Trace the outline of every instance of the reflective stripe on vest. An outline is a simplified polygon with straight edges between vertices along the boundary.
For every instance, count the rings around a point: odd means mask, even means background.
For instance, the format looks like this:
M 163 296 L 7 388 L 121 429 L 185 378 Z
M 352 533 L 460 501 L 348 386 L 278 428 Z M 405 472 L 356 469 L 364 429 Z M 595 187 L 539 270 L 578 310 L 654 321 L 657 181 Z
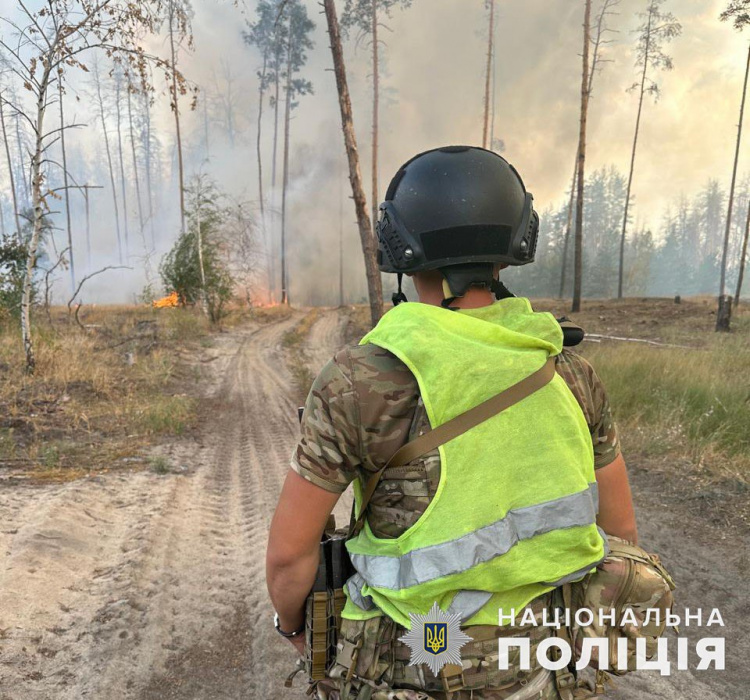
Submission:
M 350 555 L 353 565 L 368 585 L 380 588 L 395 590 L 412 587 L 435 579 L 466 571 L 506 553 L 519 542 L 547 532 L 571 527 L 595 524 L 598 507 L 598 492 L 596 483 L 592 483 L 587 490 L 540 504 L 509 511 L 506 516 L 487 526 L 450 541 L 410 551 L 399 557 L 357 554 Z

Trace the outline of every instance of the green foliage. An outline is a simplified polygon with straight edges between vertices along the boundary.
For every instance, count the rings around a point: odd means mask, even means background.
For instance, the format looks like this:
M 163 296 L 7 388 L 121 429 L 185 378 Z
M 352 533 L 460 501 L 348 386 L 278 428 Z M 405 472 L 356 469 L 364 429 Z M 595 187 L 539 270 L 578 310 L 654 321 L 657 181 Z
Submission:
M 26 271 L 26 264 L 28 252 L 27 247 L 24 243 L 18 241 L 15 236 L 10 236 L 6 234 L 0 240 L 0 308 L 14 318 L 20 318 L 20 313 L 23 282 Z
M 287 0 L 282 4 L 282 0 L 260 0 L 256 7 L 256 22 L 248 22 L 248 29 L 242 35 L 247 46 L 256 46 L 264 58 L 264 70 L 257 72 L 264 91 L 277 80 L 286 81 L 288 71 L 292 74 L 292 94 L 298 96 L 312 94 L 313 90 L 312 82 L 297 75 L 307 63 L 307 53 L 314 45 L 311 36 L 316 24 L 310 20 L 305 5 L 299 0 Z M 271 97 L 271 106 L 275 105 L 275 97 Z
M 213 182 L 204 176 L 196 176 L 186 189 L 187 211 L 187 230 L 180 235 L 173 247 L 163 258 L 160 268 L 160 273 L 167 293 L 177 292 L 184 304 L 203 303 L 212 322 L 217 322 L 223 315 L 226 302 L 231 298 L 234 284 L 224 252 L 226 241 L 223 235 L 223 228 L 228 216 L 227 209 L 223 203 L 224 197 Z
M 346 0 L 341 16 L 341 26 L 343 31 L 347 36 L 351 29 L 355 28 L 367 34 L 372 34 L 372 0 Z M 391 12 L 394 7 L 401 7 L 406 8 L 410 7 L 412 0 L 377 0 L 377 12 L 382 13 L 389 17 L 391 16 Z
M 720 18 L 721 21 L 727 21 L 732 20 L 735 29 L 741 31 L 750 24 L 750 0 L 731 0 L 728 5 L 726 10 L 721 13 Z

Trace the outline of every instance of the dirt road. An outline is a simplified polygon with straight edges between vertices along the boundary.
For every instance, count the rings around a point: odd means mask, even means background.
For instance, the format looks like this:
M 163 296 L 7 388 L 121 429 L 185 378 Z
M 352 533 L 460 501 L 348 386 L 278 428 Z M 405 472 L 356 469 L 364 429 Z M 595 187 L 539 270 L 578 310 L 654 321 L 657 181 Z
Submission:
M 134 700 L 239 698 L 301 700 L 305 696 L 298 676 L 297 688 L 287 692 L 281 683 L 295 661 L 291 649 L 273 631 L 264 578 L 264 551 L 269 522 L 297 434 L 296 408 L 280 341 L 301 315 L 271 325 L 242 329 L 217 337 L 205 393 L 209 422 L 195 439 L 180 441 L 163 449 L 174 473 L 116 473 L 58 486 L 6 485 L 0 488 L 0 700 L 130 699 Z M 708 525 L 683 493 L 667 487 L 663 476 L 636 467 L 634 477 L 643 541 L 663 555 L 681 585 L 680 607 L 721 607 L 727 629 L 685 630 L 694 636 L 727 636 L 727 672 L 677 673 L 666 679 L 652 673 L 621 679 L 613 698 L 744 698 L 746 674 L 740 660 L 750 658 L 750 649 L 740 630 L 748 603 L 746 579 L 748 561 L 747 538 L 721 538 L 722 526 Z M 341 342 L 345 322 L 337 311 L 326 311 L 312 329 L 308 357 L 316 370 Z

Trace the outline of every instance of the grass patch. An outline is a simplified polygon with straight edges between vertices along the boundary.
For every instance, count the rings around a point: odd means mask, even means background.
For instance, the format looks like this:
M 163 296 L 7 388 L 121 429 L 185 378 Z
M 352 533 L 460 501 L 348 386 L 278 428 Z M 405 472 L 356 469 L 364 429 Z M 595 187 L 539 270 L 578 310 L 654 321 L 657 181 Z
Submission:
M 750 473 L 750 386 L 744 378 L 750 373 L 750 355 L 746 335 L 737 333 L 730 336 L 716 335 L 708 348 L 692 350 L 642 347 L 624 343 L 586 347 L 586 355 L 593 363 L 604 382 L 617 420 L 626 441 L 645 454 L 658 456 L 677 454 L 689 457 L 693 462 L 703 464 L 747 478 Z
M 307 364 L 305 350 L 305 343 L 315 322 L 318 320 L 320 313 L 319 309 L 312 309 L 290 330 L 286 332 L 282 338 L 282 346 L 287 350 L 288 360 L 287 364 L 292 375 L 296 393 L 296 398 L 299 405 L 303 404 L 315 378 Z
M 171 472 L 171 466 L 169 462 L 165 457 L 161 456 L 154 456 L 149 460 L 149 464 L 151 471 L 159 475 L 163 475 L 167 474 Z
M 209 322 L 196 310 L 117 306 L 91 307 L 83 307 L 79 315 L 84 330 L 62 309 L 53 309 L 50 320 L 36 315 L 34 329 L 37 366 L 34 375 L 25 374 L 19 330 L 14 323 L 0 324 L 0 469 L 31 470 L 42 478 L 75 478 L 94 471 L 145 463 L 144 451 L 162 436 L 181 435 L 193 426 L 197 409 L 196 401 L 184 392 L 195 386 L 195 376 L 187 378 L 180 358 L 211 343 Z

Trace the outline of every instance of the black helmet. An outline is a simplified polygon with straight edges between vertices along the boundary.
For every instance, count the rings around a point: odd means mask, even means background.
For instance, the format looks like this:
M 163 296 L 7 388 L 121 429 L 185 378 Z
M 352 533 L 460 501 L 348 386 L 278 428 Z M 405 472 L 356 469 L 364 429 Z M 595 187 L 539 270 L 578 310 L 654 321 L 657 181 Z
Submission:
M 527 192 L 519 174 L 505 159 L 493 152 L 479 147 L 451 146 L 432 150 L 419 154 L 403 165 L 390 183 L 377 226 L 379 243 L 378 262 L 381 271 L 400 274 L 435 269 L 443 273 L 452 297 L 462 296 L 474 283 L 493 287 L 493 265 L 500 263 L 518 266 L 533 262 L 536 248 L 539 220 L 533 208 L 533 196 Z

